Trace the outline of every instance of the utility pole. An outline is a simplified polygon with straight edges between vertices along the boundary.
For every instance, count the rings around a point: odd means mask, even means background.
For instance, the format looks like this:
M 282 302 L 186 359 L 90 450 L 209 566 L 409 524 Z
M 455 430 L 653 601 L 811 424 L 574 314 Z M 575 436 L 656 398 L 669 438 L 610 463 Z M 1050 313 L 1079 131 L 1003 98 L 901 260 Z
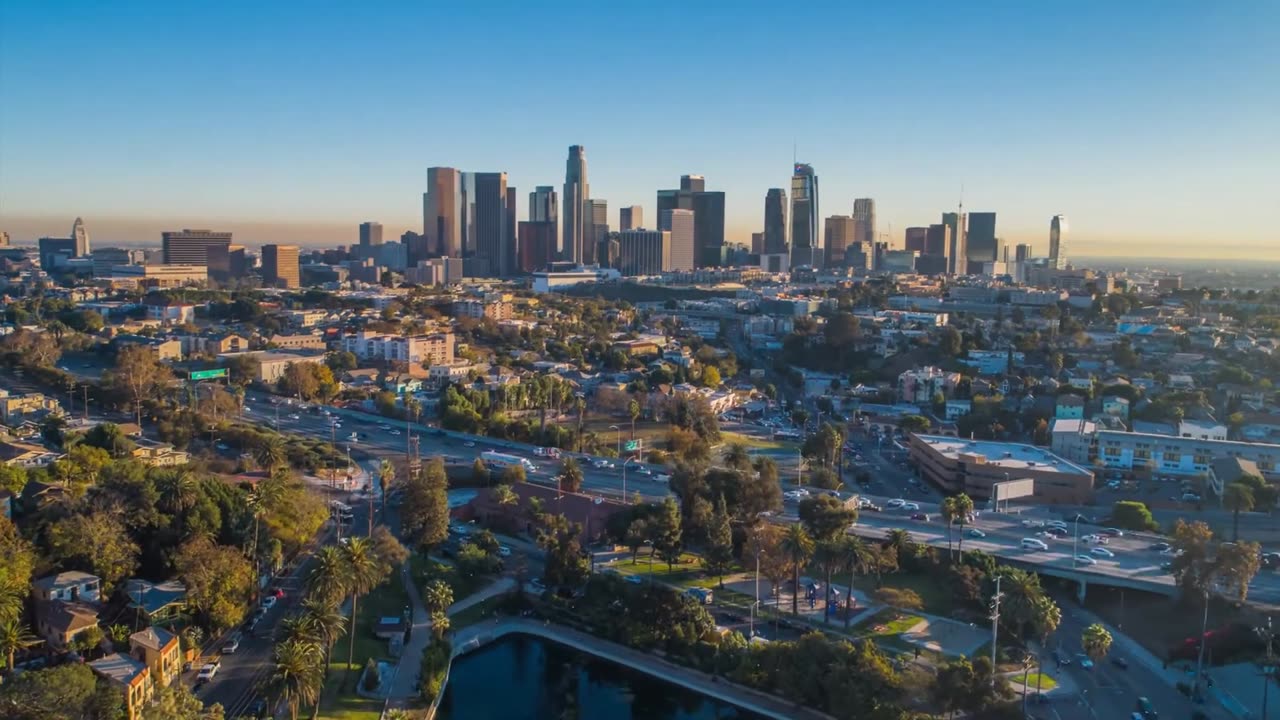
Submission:
M 1266 659 L 1261 676 L 1263 680 L 1263 696 L 1261 708 L 1261 720 L 1268 720 L 1268 698 L 1271 679 L 1276 670 L 1273 658 L 1273 647 L 1276 635 L 1272 628 L 1272 618 L 1268 616 L 1265 628 L 1261 627 L 1255 628 L 1255 632 L 1261 637 L 1266 644 Z
M 1001 577 L 997 575 L 995 592 L 991 601 L 991 605 L 992 613 L 990 617 L 992 622 L 992 645 L 991 658 L 993 670 L 992 681 L 992 685 L 994 688 L 997 676 L 995 672 L 997 655 L 998 622 L 1000 615 L 1000 602 L 1002 598 L 1002 594 L 1000 588 Z
M 1204 604 L 1204 608 L 1196 669 L 1196 674 L 1194 686 L 1194 698 L 1201 698 L 1201 684 L 1203 673 L 1203 665 L 1205 646 L 1206 644 L 1205 637 L 1207 630 L 1207 623 L 1209 607 L 1209 593 L 1207 588 L 1203 591 Z
M 88 391 L 89 387 L 88 383 L 82 384 L 83 394 L 83 402 L 82 407 L 83 419 L 87 422 L 89 418 L 88 409 Z

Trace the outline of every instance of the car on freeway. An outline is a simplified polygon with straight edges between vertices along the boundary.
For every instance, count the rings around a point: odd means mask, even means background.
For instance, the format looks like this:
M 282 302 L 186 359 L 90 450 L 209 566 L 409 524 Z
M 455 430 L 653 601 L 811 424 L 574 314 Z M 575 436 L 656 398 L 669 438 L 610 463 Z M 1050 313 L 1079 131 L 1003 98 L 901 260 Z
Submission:
M 1036 538 L 1023 538 L 1021 541 L 1021 547 L 1025 549 L 1045 551 L 1049 549 L 1047 544 L 1043 540 Z
M 1061 520 L 1051 520 L 1046 522 L 1047 526 L 1059 528 L 1063 530 L 1067 530 L 1068 526 L 1066 522 Z
M 1136 707 L 1140 715 L 1143 720 L 1157 720 L 1158 714 L 1147 697 L 1139 697 L 1136 703 Z
M 1055 650 L 1053 653 L 1053 657 L 1057 664 L 1061 666 L 1067 666 L 1071 665 L 1071 657 L 1060 650 Z
M 920 508 L 919 504 L 914 502 L 907 502 L 902 505 L 902 510 L 913 511 L 918 511 Z
M 638 585 L 643 583 L 643 578 L 638 575 L 628 575 L 625 582 Z
M 476 443 L 473 441 L 465 441 L 464 446 L 468 448 L 472 448 L 476 447 Z
M 394 436 L 398 436 L 402 434 L 401 430 L 396 429 L 392 429 L 389 434 L 393 435 Z
M 1111 540 L 1104 536 L 1096 534 L 1090 534 L 1081 537 L 1080 540 L 1089 544 L 1107 544 Z
M 1066 529 L 1056 526 L 1050 526 L 1045 528 L 1044 532 L 1059 538 L 1067 536 L 1069 533 Z
M 1101 533 L 1112 537 L 1123 537 L 1125 532 L 1117 528 L 1106 528 L 1101 531 Z
M 1080 564 L 1089 565 L 1096 565 L 1097 561 L 1094 557 L 1085 554 L 1075 555 L 1075 561 Z
M 1111 558 L 1115 558 L 1115 553 L 1107 548 L 1099 547 L 1095 547 L 1090 550 L 1090 554 L 1100 557 Z
M 966 531 L 967 535 L 972 538 L 986 538 L 986 533 L 976 528 L 971 528 Z
M 891 508 L 899 508 L 906 504 L 906 501 L 900 498 L 895 498 L 890 500 L 886 503 L 886 507 Z
M 290 414 L 289 413 L 288 418 L 292 420 L 300 420 L 301 416 L 300 415 L 295 413 L 296 414 Z
M 654 481 L 660 483 L 666 483 L 670 481 L 670 475 L 664 474 L 654 475 Z
M 1042 528 L 1046 526 L 1044 521 L 1029 519 L 1024 519 L 1021 523 L 1023 527 L 1030 528 Z
M 221 650 L 222 654 L 234 654 L 238 649 L 242 640 L 242 636 L 240 632 L 233 632 L 224 643 Z
M 640 467 L 636 472 L 641 475 L 645 476 L 649 476 L 653 474 L 653 471 L 647 467 Z
M 1150 545 L 1148 549 L 1154 551 L 1161 552 L 1165 552 L 1171 549 L 1172 546 L 1166 542 L 1158 542 Z
M 912 520 L 925 522 L 929 522 L 929 515 L 925 513 L 913 513 L 910 517 Z

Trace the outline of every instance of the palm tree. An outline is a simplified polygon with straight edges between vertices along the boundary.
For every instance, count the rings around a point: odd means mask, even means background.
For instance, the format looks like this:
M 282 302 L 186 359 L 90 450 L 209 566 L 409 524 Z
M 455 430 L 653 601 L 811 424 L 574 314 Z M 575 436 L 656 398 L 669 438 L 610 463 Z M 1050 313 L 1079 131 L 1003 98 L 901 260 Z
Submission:
M 635 440 L 635 424 L 637 419 L 641 413 L 641 408 L 639 403 L 633 399 L 628 404 L 628 413 L 631 423 L 631 439 Z
M 1019 638 L 1023 637 L 1026 625 L 1033 621 L 1035 605 L 1043 595 L 1038 576 L 1033 573 L 1013 568 L 1002 568 L 998 571 L 1002 578 L 1001 588 L 1003 597 L 1002 608 L 1002 615 L 1009 618 L 1016 629 L 1016 633 Z
M 282 439 L 277 435 L 270 435 L 264 437 L 254 449 L 254 458 L 258 465 L 269 472 L 287 463 L 288 455 Z
M 322 678 L 327 678 L 333 646 L 345 630 L 347 619 L 335 604 L 322 601 L 318 598 L 307 598 L 302 605 L 303 612 L 298 617 L 303 631 L 311 641 L 319 644 L 323 653 Z M 313 718 L 318 717 L 320 703 L 315 703 Z
M 896 528 L 889 531 L 887 535 L 886 547 L 893 548 L 896 556 L 900 558 L 907 554 L 914 552 L 915 544 L 914 540 L 909 532 L 903 529 Z
M 509 485 L 505 484 L 499 484 L 490 491 L 491 498 L 499 505 L 508 506 L 518 504 L 519 498 Z
M 824 617 L 828 623 L 831 615 L 829 607 L 832 595 L 831 586 L 831 579 L 836 570 L 842 566 L 845 560 L 844 542 L 839 538 L 835 538 L 818 542 L 813 555 L 815 562 L 823 569 L 826 595 L 826 608 L 824 608 Z
M 380 583 L 383 577 L 383 567 L 373 551 L 372 545 L 368 539 L 355 537 L 349 540 L 343 547 L 342 554 L 345 560 L 346 568 L 347 589 L 351 596 L 352 606 L 351 614 L 353 618 L 357 617 L 358 598 L 369 592 Z M 353 668 L 355 631 L 349 634 L 349 646 L 348 669 Z
M 335 602 L 347 594 L 350 586 L 347 560 L 342 550 L 336 546 L 325 546 L 315 555 L 315 564 L 308 575 L 305 584 L 308 595 L 330 602 Z M 357 538 L 350 541 L 355 542 Z
M 1112 636 L 1106 628 L 1099 624 L 1094 623 L 1085 628 L 1081 637 L 1081 645 L 1086 655 L 1096 663 L 1107 655 L 1112 644 Z
M 964 493 L 949 498 L 954 500 L 955 509 L 957 514 L 956 519 L 959 523 L 961 527 L 961 532 L 958 542 L 958 555 L 963 559 L 963 550 L 964 528 L 970 516 L 974 511 L 974 504 L 972 499 Z
M 1033 631 L 1039 641 L 1039 650 L 1041 654 L 1049 638 L 1059 627 L 1061 620 L 1061 611 L 1058 605 L 1050 598 L 1042 595 L 1034 604 L 1032 619 Z M 1043 667 L 1042 658 L 1038 653 L 1037 660 L 1037 665 Z M 1040 692 L 1040 678 L 1037 677 L 1037 693 Z
M 193 506 L 199 497 L 199 487 L 194 475 L 184 470 L 178 470 L 161 475 L 157 484 L 161 503 L 178 521 L 178 533 L 180 538 L 184 535 L 185 517 L 185 512 Z
M 381 501 L 383 517 L 383 522 L 386 523 L 387 499 L 389 489 L 394 482 L 395 478 L 395 467 L 389 460 L 383 459 L 380 464 L 378 473 L 378 477 L 381 489 Z
M 277 644 L 274 651 L 272 675 L 269 680 L 269 686 L 279 699 L 288 703 L 291 720 L 297 720 L 299 708 L 302 703 L 317 703 L 322 682 L 321 653 L 317 643 L 290 639 Z
M 441 640 L 451 627 L 450 619 L 445 611 L 438 611 L 430 613 L 430 621 L 432 626 L 432 630 L 437 640 Z
M 443 612 L 455 602 L 452 587 L 445 580 L 435 579 L 428 583 L 424 589 L 424 601 L 429 612 Z
M 793 580 L 793 596 L 792 601 L 793 615 L 798 615 L 799 578 L 801 567 L 812 557 L 814 550 L 814 543 L 800 523 L 794 523 L 788 529 L 781 541 L 781 548 L 789 559 L 792 566 Z
M 943 499 L 939 508 L 940 514 L 946 525 L 947 529 L 948 549 L 949 555 L 953 555 L 953 550 L 952 546 L 953 538 L 953 529 L 957 514 L 957 505 L 955 496 L 950 496 Z
M 1233 537 L 1238 543 L 1239 537 L 1238 530 L 1239 516 L 1241 512 L 1250 512 L 1255 506 L 1255 496 L 1251 487 L 1243 483 L 1233 482 L 1225 487 L 1223 494 L 1223 500 L 1224 506 L 1233 512 Z
M 17 617 L 7 617 L 0 621 L 0 652 L 4 653 L 7 661 L 7 669 L 11 675 L 14 670 L 16 652 L 40 644 L 42 641 L 31 633 L 25 624 L 21 623 Z

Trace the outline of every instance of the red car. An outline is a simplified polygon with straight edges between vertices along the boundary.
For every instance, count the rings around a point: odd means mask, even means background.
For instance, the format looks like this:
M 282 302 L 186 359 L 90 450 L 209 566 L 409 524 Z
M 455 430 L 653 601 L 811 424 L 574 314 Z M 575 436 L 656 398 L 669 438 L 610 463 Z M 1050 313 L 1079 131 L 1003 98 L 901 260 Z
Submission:
M 278 588 L 273 588 L 268 590 L 268 594 L 278 599 L 284 599 L 285 593 L 282 589 Z

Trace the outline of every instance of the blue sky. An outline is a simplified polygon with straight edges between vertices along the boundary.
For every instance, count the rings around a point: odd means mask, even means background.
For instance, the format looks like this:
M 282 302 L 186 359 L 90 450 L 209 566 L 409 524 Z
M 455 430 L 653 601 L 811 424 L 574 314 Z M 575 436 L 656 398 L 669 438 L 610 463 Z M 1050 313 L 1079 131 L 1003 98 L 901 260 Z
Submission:
M 158 230 L 179 225 L 233 227 L 245 243 L 303 239 L 321 243 L 351 242 L 362 219 L 381 220 L 389 233 L 419 228 L 426 167 L 439 164 L 479 171 L 506 170 L 524 202 L 533 185 L 561 185 L 568 144 L 586 145 L 593 195 L 608 199 L 612 221 L 619 206 L 641 204 L 652 221 L 655 190 L 674 186 L 682 173 L 704 173 L 710 188 L 727 191 L 729 239 L 743 242 L 761 226 L 765 190 L 787 184 L 794 145 L 820 175 L 822 215 L 848 214 L 855 197 L 876 197 L 882 233 L 931 222 L 956 204 L 963 183 L 966 208 L 999 212 L 999 235 L 1045 248 L 1049 217 L 1065 212 L 1080 255 L 1280 255 L 1274 212 L 1280 149 L 1280 4 L 1269 2 L 1104 1 L 935 3 L 635 2 L 118 3 L 14 1 L 0 3 L 0 225 L 19 240 L 65 230 L 81 214 L 99 241 L 158 241 Z

